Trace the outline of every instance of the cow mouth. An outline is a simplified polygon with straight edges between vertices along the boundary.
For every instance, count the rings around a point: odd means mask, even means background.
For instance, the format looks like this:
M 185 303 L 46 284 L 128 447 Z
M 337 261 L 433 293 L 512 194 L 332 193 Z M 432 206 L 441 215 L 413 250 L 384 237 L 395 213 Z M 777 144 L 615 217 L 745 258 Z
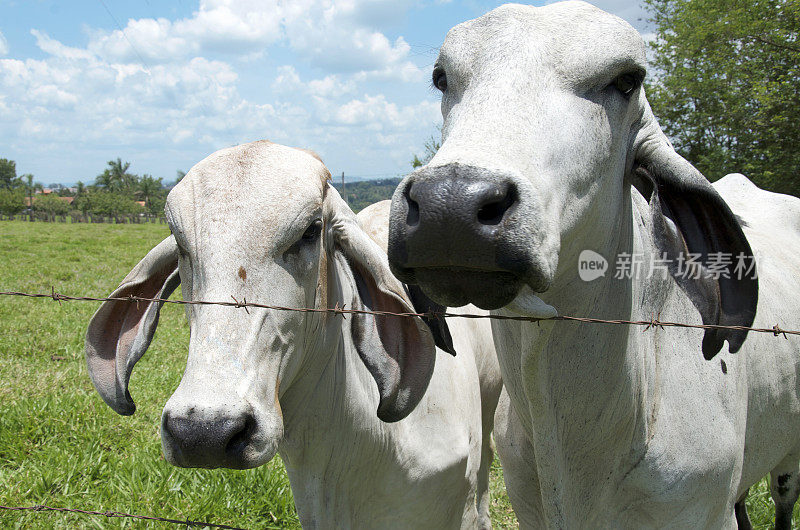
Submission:
M 497 309 L 509 304 L 514 299 L 525 284 L 524 279 L 518 275 L 507 271 L 478 269 L 461 267 L 421 267 L 407 271 L 413 273 L 414 283 L 418 284 L 430 298 L 438 303 L 448 307 L 458 307 L 471 304 L 486 310 Z

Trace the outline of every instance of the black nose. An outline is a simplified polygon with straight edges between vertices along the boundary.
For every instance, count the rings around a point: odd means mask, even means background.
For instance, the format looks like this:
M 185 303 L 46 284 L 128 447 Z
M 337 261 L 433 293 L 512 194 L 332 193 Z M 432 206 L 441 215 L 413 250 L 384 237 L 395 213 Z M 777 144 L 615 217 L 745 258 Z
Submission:
M 457 164 L 421 169 L 407 177 L 393 196 L 389 240 L 389 259 L 393 272 L 405 283 L 418 283 L 438 302 L 448 305 L 462 305 L 477 298 L 468 293 L 476 289 L 485 289 L 487 282 L 499 285 L 498 295 L 484 305 L 495 305 L 509 298 L 520 287 L 517 278 L 527 273 L 528 264 L 515 249 L 520 245 L 514 236 L 520 223 L 517 217 L 520 201 L 520 191 L 512 177 L 482 168 Z M 437 284 L 443 285 L 452 283 L 440 291 Z M 491 273 L 491 282 L 485 275 Z
M 165 411 L 162 426 L 162 438 L 169 443 L 178 465 L 185 467 L 197 467 L 214 468 L 219 467 L 240 468 L 247 467 L 247 452 L 252 436 L 255 431 L 255 417 L 250 413 L 229 414 L 215 413 L 194 414 L 191 410 L 185 415 L 178 415 Z
M 459 168 L 444 168 L 446 173 L 443 178 L 436 178 L 443 168 L 433 168 L 431 178 L 427 178 L 425 173 L 418 174 L 416 179 L 410 179 L 406 184 L 403 193 L 407 209 L 407 225 L 416 226 L 420 220 L 420 210 L 429 217 L 436 218 L 446 213 L 459 215 L 458 222 L 474 230 L 480 230 L 481 226 L 498 225 L 518 200 L 516 188 L 512 181 L 499 177 L 485 179 L 465 178 Z

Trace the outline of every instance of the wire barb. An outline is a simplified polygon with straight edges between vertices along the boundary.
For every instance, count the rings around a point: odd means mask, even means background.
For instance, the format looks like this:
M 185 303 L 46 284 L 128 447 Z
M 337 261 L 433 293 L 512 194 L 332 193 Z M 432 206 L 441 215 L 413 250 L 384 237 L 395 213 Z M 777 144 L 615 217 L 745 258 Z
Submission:
M 231 297 L 234 301 L 235 303 L 234 307 L 237 308 L 244 308 L 246 313 L 249 315 L 248 304 L 245 297 L 242 301 L 241 304 L 232 294 Z

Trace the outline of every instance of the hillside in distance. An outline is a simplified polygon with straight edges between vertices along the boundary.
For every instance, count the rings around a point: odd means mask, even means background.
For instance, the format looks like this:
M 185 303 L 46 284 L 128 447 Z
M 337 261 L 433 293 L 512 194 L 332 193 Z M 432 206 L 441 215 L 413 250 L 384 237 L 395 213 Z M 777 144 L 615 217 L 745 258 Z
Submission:
M 385 179 L 360 181 L 356 182 L 345 182 L 345 192 L 343 193 L 341 180 L 334 179 L 333 184 L 337 190 L 347 202 L 353 211 L 357 213 L 364 208 L 374 203 L 391 198 L 394 191 L 401 180 L 401 177 Z

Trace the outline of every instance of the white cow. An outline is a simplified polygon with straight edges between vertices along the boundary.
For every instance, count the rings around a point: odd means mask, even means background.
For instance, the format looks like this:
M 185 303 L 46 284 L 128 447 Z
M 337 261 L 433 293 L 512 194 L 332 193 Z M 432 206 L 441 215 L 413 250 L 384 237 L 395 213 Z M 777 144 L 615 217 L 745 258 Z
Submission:
M 501 384 L 488 321 L 451 321 L 452 344 L 443 322 L 424 323 L 420 318 L 282 311 L 195 305 L 186 307 L 191 334 L 187 367 L 179 386 L 164 408 L 161 429 L 163 451 L 168 461 L 178 466 L 248 468 L 265 464 L 279 451 L 286 465 L 301 522 L 307 528 L 490 528 L 488 492 L 489 438 L 493 414 Z M 287 307 L 369 309 L 396 312 L 413 312 L 412 297 L 426 309 L 424 295 L 410 295 L 390 273 L 385 253 L 358 224 L 355 216 L 328 181 L 330 175 L 320 160 L 308 152 L 262 141 L 218 151 L 194 167 L 169 195 L 165 212 L 173 235 L 161 242 L 132 270 L 112 296 L 166 297 L 181 283 L 184 300 L 229 301 L 233 298 Z M 122 415 L 136 410 L 127 388 L 131 370 L 151 342 L 161 305 L 154 303 L 105 302 L 93 317 L 87 333 L 86 352 L 90 378 L 107 404 Z M 377 225 L 388 225 L 388 204 L 361 216 L 369 231 L 381 241 Z M 434 338 L 459 352 L 456 358 L 434 347 Z
M 645 71 L 645 47 L 639 34 L 625 22 L 584 2 L 562 2 L 540 8 L 509 4 L 449 31 L 433 71 L 433 84 L 442 91 L 443 143 L 433 160 L 401 182 L 393 198 L 388 252 L 392 269 L 403 282 L 418 285 L 439 303 L 455 306 L 469 302 L 504 315 L 552 316 L 556 313 L 611 319 L 651 319 L 710 324 L 799 328 L 800 276 L 800 199 L 762 191 L 738 174 L 711 184 L 672 148 L 653 115 L 641 86 Z M 800 488 L 800 340 L 740 331 L 661 329 L 563 322 L 532 323 L 501 321 L 492 324 L 509 406 L 500 405 L 495 432 L 511 498 L 523 526 L 639 528 L 643 527 L 734 528 L 734 505 L 756 481 L 771 471 L 778 527 L 786 529 Z M 638 275 L 623 265 L 645 263 Z M 702 268 L 687 267 L 687 260 L 703 262 Z M 753 274 L 753 250 L 757 260 L 757 279 Z

